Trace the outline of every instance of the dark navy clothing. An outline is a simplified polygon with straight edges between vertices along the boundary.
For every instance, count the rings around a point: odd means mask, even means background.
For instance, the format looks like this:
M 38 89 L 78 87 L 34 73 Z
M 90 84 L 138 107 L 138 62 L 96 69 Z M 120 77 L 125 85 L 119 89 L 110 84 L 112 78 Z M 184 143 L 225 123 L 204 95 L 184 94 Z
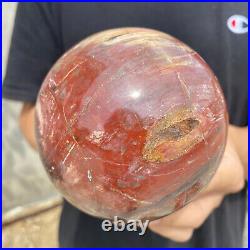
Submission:
M 247 33 L 239 34 L 232 32 L 227 25 L 228 18 L 233 15 L 242 15 L 247 17 L 247 3 L 23 3 L 18 5 L 16 18 L 10 51 L 7 71 L 3 87 L 3 97 L 26 102 L 35 102 L 41 84 L 45 76 L 55 61 L 67 50 L 85 37 L 102 30 L 118 27 L 136 26 L 157 29 L 176 37 L 190 46 L 204 58 L 217 75 L 226 98 L 230 116 L 230 123 L 241 126 L 247 126 L 247 86 L 248 73 L 247 68 L 248 59 L 247 54 Z M 101 220 L 89 216 L 81 212 L 65 201 L 60 223 L 59 238 L 61 247 L 241 247 L 245 212 L 245 190 L 237 194 L 227 196 L 220 207 L 213 212 L 202 226 L 194 232 L 192 239 L 185 243 L 176 243 L 159 236 L 149 230 L 144 236 L 139 236 L 137 232 L 104 232 L 101 228 Z

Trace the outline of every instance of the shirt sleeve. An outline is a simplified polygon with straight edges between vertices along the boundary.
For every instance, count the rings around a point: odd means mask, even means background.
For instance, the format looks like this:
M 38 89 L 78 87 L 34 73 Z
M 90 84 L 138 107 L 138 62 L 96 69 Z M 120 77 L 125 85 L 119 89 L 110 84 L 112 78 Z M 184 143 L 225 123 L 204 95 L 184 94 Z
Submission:
M 59 16 L 57 15 L 56 8 L 50 3 L 19 3 L 17 9 L 13 33 L 11 43 L 6 73 L 3 85 L 3 97 L 10 99 L 27 102 L 35 102 L 39 90 L 43 80 L 49 70 L 57 59 L 62 54 L 59 23 Z

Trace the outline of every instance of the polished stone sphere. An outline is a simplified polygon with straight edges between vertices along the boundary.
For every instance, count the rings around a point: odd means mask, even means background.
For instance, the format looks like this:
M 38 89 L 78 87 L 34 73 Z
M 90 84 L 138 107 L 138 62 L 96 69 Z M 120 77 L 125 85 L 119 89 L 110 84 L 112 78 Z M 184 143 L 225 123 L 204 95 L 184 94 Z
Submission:
M 155 30 L 140 28 L 121 28 L 101 32 L 84 39 L 60 58 L 47 75 L 41 87 L 36 106 L 36 134 L 40 154 L 46 170 L 55 186 L 67 200 L 84 212 L 97 217 L 110 218 L 117 216 L 124 219 L 156 219 L 169 214 L 184 206 L 207 184 L 214 174 L 219 164 L 224 151 L 227 131 L 227 113 L 224 98 L 217 79 L 205 61 L 194 51 L 186 45 L 172 36 Z

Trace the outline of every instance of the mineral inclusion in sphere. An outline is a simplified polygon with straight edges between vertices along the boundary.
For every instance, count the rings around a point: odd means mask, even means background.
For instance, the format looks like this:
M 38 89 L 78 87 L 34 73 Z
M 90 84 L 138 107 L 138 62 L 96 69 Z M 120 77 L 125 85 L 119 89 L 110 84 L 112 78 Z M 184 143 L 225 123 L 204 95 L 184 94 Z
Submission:
M 55 186 L 67 200 L 84 212 L 94 216 L 111 219 L 115 216 L 125 219 L 156 219 L 169 214 L 184 206 L 207 184 L 214 174 L 220 162 L 225 146 L 227 130 L 227 113 L 224 98 L 217 79 L 203 59 L 194 51 L 174 37 L 158 31 L 141 28 L 120 28 L 97 33 L 80 42 L 57 61 L 44 80 L 36 103 L 36 134 L 40 154 L 46 170 Z

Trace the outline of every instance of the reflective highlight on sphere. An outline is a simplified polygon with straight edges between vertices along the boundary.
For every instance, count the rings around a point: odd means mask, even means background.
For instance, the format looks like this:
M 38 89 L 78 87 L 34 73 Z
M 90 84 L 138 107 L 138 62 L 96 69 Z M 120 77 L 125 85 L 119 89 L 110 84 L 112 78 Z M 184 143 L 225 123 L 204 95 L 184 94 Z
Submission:
M 116 216 L 126 219 L 155 219 L 171 213 L 187 204 L 209 181 L 215 172 L 224 151 L 227 128 L 227 115 L 224 98 L 217 79 L 209 67 L 197 53 L 175 38 L 158 31 L 140 28 L 121 28 L 98 33 L 82 41 L 60 58 L 48 74 L 42 85 L 36 105 L 36 131 L 40 154 L 47 172 L 56 187 L 68 201 L 86 213 L 99 217 L 110 218 Z

